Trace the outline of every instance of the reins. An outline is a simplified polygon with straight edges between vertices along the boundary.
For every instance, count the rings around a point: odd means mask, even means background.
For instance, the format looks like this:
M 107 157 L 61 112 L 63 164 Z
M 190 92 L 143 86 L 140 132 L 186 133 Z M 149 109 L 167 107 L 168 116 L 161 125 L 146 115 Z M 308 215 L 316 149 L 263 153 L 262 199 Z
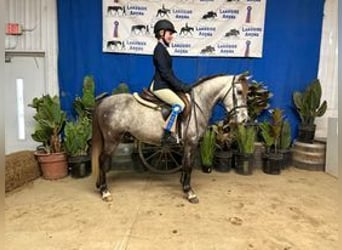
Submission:
M 233 115 L 235 116 L 237 108 L 238 109 L 247 107 L 247 105 L 237 105 L 237 98 L 235 92 L 235 83 L 236 75 L 234 75 L 234 76 L 231 83 L 229 88 L 228 89 L 225 93 L 220 103 L 224 102 L 225 99 L 232 90 L 233 92 L 233 107 L 230 111 L 231 115 Z M 200 110 L 203 115 L 204 113 L 199 104 L 196 102 L 194 92 L 195 91 L 191 90 L 190 95 L 191 108 L 192 108 L 195 121 L 196 130 L 196 134 L 198 134 L 199 128 L 198 129 L 197 116 L 196 107 Z M 187 125 L 185 130 L 185 134 L 187 134 L 192 114 L 192 112 L 190 112 L 190 113 Z

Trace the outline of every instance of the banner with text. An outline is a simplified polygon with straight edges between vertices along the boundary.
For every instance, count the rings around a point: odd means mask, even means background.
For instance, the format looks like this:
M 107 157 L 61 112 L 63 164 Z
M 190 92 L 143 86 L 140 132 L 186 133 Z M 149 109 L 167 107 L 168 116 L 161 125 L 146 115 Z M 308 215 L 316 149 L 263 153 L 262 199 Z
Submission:
M 123 0 L 103 0 L 103 52 L 143 54 L 153 54 L 153 50 L 157 42 L 154 36 L 153 31 L 154 24 L 159 20 L 164 19 L 170 20 L 175 26 L 177 32 L 173 41 L 169 49 L 170 54 L 176 56 L 202 56 L 225 57 L 262 57 L 265 12 L 266 4 L 266 0 L 176 0 L 172 1 L 154 0 L 137 0 L 133 1 Z

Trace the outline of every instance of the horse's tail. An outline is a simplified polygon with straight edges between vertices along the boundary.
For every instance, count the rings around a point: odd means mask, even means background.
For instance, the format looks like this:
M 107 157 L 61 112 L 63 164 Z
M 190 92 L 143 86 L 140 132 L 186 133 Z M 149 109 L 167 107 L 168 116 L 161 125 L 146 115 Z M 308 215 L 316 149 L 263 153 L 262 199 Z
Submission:
M 92 138 L 91 157 L 92 173 L 94 177 L 98 178 L 99 174 L 99 158 L 102 151 L 103 145 L 103 139 L 102 134 L 99 127 L 97 115 L 97 107 L 95 107 L 93 115 L 92 124 Z

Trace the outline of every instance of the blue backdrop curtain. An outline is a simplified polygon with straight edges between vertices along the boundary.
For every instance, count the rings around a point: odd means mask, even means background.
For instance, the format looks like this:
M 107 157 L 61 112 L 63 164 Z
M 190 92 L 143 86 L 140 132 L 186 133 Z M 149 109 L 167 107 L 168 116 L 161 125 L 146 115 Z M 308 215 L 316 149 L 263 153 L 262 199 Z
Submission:
M 310 81 L 317 77 L 319 57 L 322 21 L 323 16 L 324 0 L 292 0 L 282 1 L 268 0 L 266 6 L 265 29 L 264 37 L 263 54 L 262 58 L 240 58 L 174 57 L 174 66 L 177 76 L 186 82 L 191 83 L 200 77 L 220 73 L 236 74 L 247 70 L 251 72 L 255 80 L 264 82 L 274 95 L 271 101 L 271 108 L 279 107 L 283 109 L 293 128 L 293 136 L 295 136 L 298 123 L 298 116 L 293 108 L 292 97 L 293 91 L 298 90 L 303 91 Z M 57 0 L 58 12 L 58 25 L 59 47 L 58 70 L 62 108 L 71 114 L 73 100 L 77 95 L 81 95 L 82 83 L 85 75 L 93 75 L 96 85 L 96 93 L 110 92 L 121 82 L 127 83 L 132 91 L 140 91 L 144 87 L 148 86 L 153 74 L 153 66 L 151 56 L 124 54 L 102 53 L 102 0 Z M 222 115 L 220 111 L 216 111 L 213 119 L 219 119 Z

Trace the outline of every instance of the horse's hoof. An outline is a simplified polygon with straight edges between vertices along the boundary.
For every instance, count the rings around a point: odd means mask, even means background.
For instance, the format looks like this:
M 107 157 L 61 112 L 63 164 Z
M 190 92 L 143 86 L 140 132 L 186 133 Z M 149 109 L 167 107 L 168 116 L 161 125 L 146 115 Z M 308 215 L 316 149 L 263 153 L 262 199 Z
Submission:
M 189 202 L 193 204 L 195 204 L 199 203 L 199 199 L 198 199 L 196 194 L 191 190 L 186 193 L 186 197 Z
M 113 200 L 114 199 L 110 196 L 108 197 L 103 197 L 102 200 L 106 202 L 112 202 Z
M 102 200 L 106 202 L 111 202 L 113 199 L 109 191 L 104 191 L 102 194 Z
M 195 198 L 189 199 L 188 200 L 190 203 L 194 204 L 198 204 L 199 202 L 199 200 L 196 196 Z

